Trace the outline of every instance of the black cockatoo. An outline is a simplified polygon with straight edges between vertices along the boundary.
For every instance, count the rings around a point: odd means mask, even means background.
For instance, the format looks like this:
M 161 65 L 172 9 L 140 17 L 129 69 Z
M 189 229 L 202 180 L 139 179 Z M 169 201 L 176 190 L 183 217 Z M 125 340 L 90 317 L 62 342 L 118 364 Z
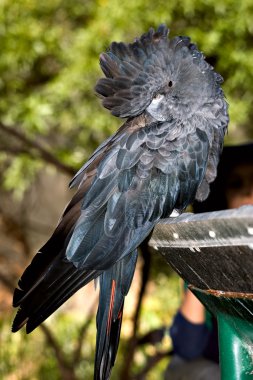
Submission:
M 13 323 L 13 332 L 25 325 L 28 333 L 34 329 L 80 288 L 90 281 L 99 277 L 100 293 L 97 317 L 97 335 L 94 379 L 99 380 L 108 379 L 116 356 L 120 333 L 124 300 L 132 281 L 137 259 L 137 248 L 161 219 L 170 217 L 174 210 L 180 213 L 195 199 L 202 200 L 207 197 L 210 182 L 214 180 L 228 122 L 227 104 L 221 87 L 222 79 L 205 60 L 203 55 L 188 37 L 175 37 L 169 40 L 167 26 L 161 25 L 156 31 L 152 29 L 130 44 L 112 42 L 107 52 L 101 55 L 99 62 L 106 78 L 100 79 L 95 88 L 105 108 L 109 109 L 113 115 L 127 119 L 115 134 L 99 146 L 92 156 L 71 181 L 71 186 L 77 186 L 77 192 L 66 208 L 55 232 L 34 258 L 23 274 L 14 293 L 13 306 L 20 307 Z

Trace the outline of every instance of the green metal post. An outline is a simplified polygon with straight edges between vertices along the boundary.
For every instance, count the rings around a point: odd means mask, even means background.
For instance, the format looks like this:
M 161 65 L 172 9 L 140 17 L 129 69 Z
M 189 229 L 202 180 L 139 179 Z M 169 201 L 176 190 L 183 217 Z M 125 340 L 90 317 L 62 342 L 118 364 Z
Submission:
M 221 312 L 217 317 L 218 322 L 219 336 L 220 361 L 221 365 L 221 372 L 222 380 L 253 380 L 253 339 L 250 343 L 248 336 L 252 334 L 253 326 L 247 324 L 239 318 L 235 318 L 231 320 L 225 316 Z M 241 339 L 241 335 L 247 337 L 246 341 Z
M 189 287 L 200 300 L 216 317 L 218 322 L 221 376 L 221 380 L 253 380 L 253 206 L 244 206 L 237 209 L 198 214 L 184 214 L 176 218 L 170 218 L 161 222 L 156 226 L 149 243 L 152 247 L 163 255 L 167 263 L 188 283 Z
M 216 317 L 218 322 L 219 344 L 221 375 L 221 380 L 253 380 L 253 294 L 240 294 L 228 292 L 221 292 L 217 291 L 213 292 L 203 290 L 190 286 L 190 288 L 200 300 Z

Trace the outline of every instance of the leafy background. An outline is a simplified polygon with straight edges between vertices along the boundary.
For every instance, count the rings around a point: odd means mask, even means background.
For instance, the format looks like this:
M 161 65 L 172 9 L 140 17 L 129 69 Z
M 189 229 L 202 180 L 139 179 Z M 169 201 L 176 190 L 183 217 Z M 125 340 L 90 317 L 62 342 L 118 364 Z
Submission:
M 253 138 L 252 117 L 253 89 L 253 4 L 252 0 L 237 1 L 189 0 L 175 1 L 125 0 L 45 0 L 41 3 L 34 0 L 0 0 L 0 154 L 0 280 L 1 284 L 0 301 L 0 376 L 7 380 L 22 379 L 92 379 L 95 334 L 94 303 L 87 308 L 87 297 L 93 301 L 97 296 L 91 286 L 86 292 L 81 292 L 45 324 L 30 336 L 21 333 L 10 335 L 10 326 L 13 315 L 11 308 L 11 293 L 19 275 L 34 253 L 49 235 L 71 193 L 65 190 L 72 175 L 88 157 L 97 145 L 115 130 L 122 122 L 103 110 L 93 91 L 94 86 L 101 73 L 99 66 L 99 54 L 107 49 L 111 41 L 131 41 L 145 31 L 164 22 L 170 27 L 171 35 L 189 35 L 224 78 L 224 90 L 230 106 L 230 125 L 225 144 L 249 141 Z M 141 337 L 153 329 L 168 326 L 179 302 L 180 292 L 179 280 L 156 254 L 147 252 L 144 259 L 140 259 L 132 290 L 127 300 L 120 350 L 112 379 L 160 379 L 168 361 L 169 339 L 165 338 L 156 344 L 140 345 Z

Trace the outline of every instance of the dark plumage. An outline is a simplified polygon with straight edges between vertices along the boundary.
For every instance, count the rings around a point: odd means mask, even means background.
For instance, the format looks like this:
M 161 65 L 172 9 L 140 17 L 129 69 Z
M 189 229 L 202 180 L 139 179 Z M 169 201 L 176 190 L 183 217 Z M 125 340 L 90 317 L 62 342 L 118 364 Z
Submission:
M 207 197 L 210 182 L 214 180 L 228 122 L 227 106 L 220 86 L 222 79 L 207 62 L 188 37 L 175 37 L 169 40 L 167 27 L 161 25 L 156 32 L 152 29 L 131 44 L 112 43 L 108 52 L 102 54 L 100 61 L 105 78 L 98 80 L 96 91 L 102 99 L 103 104 L 114 115 L 128 119 L 120 129 L 100 146 L 72 180 L 71 186 L 78 186 L 77 192 L 67 207 L 53 235 L 37 254 L 20 279 L 19 288 L 15 290 L 13 304 L 20 307 L 13 324 L 13 332 L 25 325 L 28 333 L 34 329 L 80 288 L 99 276 L 100 286 L 100 297 L 97 318 L 97 343 L 95 367 L 95 380 L 108 379 L 116 356 L 120 332 L 124 299 L 129 290 L 135 267 L 138 247 L 159 220 L 170 216 L 174 209 L 181 212 L 195 199 L 202 200 Z

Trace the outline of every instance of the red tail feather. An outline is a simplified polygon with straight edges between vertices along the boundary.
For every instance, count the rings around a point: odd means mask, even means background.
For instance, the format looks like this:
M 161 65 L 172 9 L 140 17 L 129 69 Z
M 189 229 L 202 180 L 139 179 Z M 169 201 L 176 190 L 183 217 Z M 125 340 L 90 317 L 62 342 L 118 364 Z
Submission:
M 112 318 L 113 308 L 115 295 L 116 281 L 114 280 L 112 280 L 111 296 L 110 300 L 110 304 L 108 316 L 107 327 L 107 335 L 111 334 L 110 333 Z

